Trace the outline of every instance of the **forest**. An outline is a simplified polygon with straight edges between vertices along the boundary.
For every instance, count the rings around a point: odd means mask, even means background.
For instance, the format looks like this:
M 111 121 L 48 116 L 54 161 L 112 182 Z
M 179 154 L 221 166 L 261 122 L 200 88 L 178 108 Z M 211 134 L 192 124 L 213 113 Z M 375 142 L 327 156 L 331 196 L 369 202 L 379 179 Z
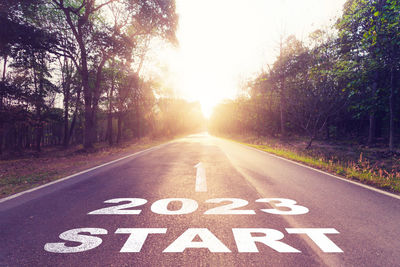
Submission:
M 175 9 L 175 2 L 151 0 L 141 1 L 119 0 L 102 1 L 84 0 L 1 0 L 0 5 L 0 54 L 1 58 L 0 99 L 0 154 L 19 153 L 30 150 L 40 152 L 45 146 L 56 146 L 65 147 L 82 144 L 84 150 L 90 151 L 97 142 L 107 142 L 110 146 L 145 136 L 172 136 L 197 130 L 204 124 L 199 103 L 192 103 L 178 98 L 163 88 L 162 81 L 142 75 L 143 66 L 146 62 L 146 54 L 153 48 L 151 44 L 153 40 L 176 46 L 177 40 L 175 35 L 178 19 Z
M 301 136 L 307 139 L 305 148 L 310 148 L 315 140 L 355 140 L 359 143 L 372 147 L 378 143 L 384 144 L 388 151 L 395 151 L 400 133 L 399 121 L 400 113 L 398 97 L 400 85 L 400 2 L 396 0 L 347 0 L 343 8 L 343 15 L 330 27 L 314 31 L 306 40 L 300 40 L 294 36 L 282 37 L 279 46 L 279 54 L 274 63 L 265 67 L 257 77 L 249 78 L 242 87 L 241 94 L 237 99 L 225 101 L 216 107 L 210 121 L 210 130 L 217 134 L 254 134 L 260 136 L 271 136 L 283 139 L 293 136 Z
M 0 51 L 1 57 L 0 100 L 0 153 L 33 150 L 39 151 L 46 146 L 61 146 L 66 148 L 71 145 L 82 144 L 85 150 L 90 150 L 96 142 L 106 142 L 110 145 L 145 136 L 168 136 L 200 130 L 204 124 L 200 104 L 178 98 L 163 88 L 162 81 L 154 77 L 146 77 L 142 72 L 154 39 L 177 46 L 176 32 L 178 21 L 174 1 L 148 1 L 112 0 L 103 2 L 70 0 L 3 0 L 0 4 Z M 224 101 L 215 108 L 208 124 L 211 132 L 216 134 L 233 133 L 285 138 L 296 135 L 307 139 L 306 148 L 310 148 L 315 140 L 355 140 L 365 145 L 385 144 L 389 151 L 395 151 L 400 132 L 398 98 L 400 83 L 400 3 L 396 0 L 348 0 L 343 7 L 343 14 L 332 26 L 315 31 L 302 41 L 292 35 L 281 37 L 278 56 L 273 64 L 267 65 L 256 77 L 251 77 L 243 84 L 239 98 Z

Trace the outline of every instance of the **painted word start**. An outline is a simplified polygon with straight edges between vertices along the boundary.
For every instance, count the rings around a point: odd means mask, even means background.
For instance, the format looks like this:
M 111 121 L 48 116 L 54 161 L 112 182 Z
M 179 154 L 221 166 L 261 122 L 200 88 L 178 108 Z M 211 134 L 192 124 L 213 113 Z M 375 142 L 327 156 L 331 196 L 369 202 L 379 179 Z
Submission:
M 283 242 L 284 234 L 278 230 L 266 228 L 233 228 L 232 232 L 239 253 L 258 252 L 257 243 L 261 243 L 280 253 L 300 253 L 301 251 Z M 79 243 L 77 246 L 67 246 L 65 242 L 47 243 L 44 247 L 44 251 L 55 253 L 74 253 L 88 251 L 101 245 L 102 240 L 98 235 L 108 235 L 108 230 L 101 228 L 78 228 L 65 231 L 59 235 L 60 240 Z M 188 248 L 205 248 L 212 252 L 231 252 L 208 228 L 190 228 L 185 231 L 163 250 L 164 253 L 181 252 Z M 335 228 L 284 228 L 288 234 L 298 234 L 307 235 L 309 239 L 325 253 L 338 253 L 343 252 L 335 243 L 325 235 L 330 234 L 339 234 Z M 180 215 L 192 213 L 198 209 L 198 204 L 195 200 L 184 198 L 168 198 L 155 201 L 151 206 L 151 211 L 156 214 L 167 215 Z M 167 228 L 118 228 L 114 234 L 125 234 L 129 235 L 120 252 L 139 253 L 150 234 L 167 234 Z M 116 198 L 104 201 L 104 203 L 111 204 L 126 203 L 98 209 L 87 213 L 91 215 L 137 215 L 141 213 L 142 209 L 131 209 L 142 206 L 148 202 L 144 198 Z M 257 213 L 253 210 L 242 208 L 249 204 L 247 200 L 236 198 L 215 198 L 204 201 L 208 203 L 223 204 L 204 211 L 205 215 L 253 215 Z M 283 215 L 299 215 L 308 213 L 309 209 L 298 204 L 294 200 L 283 198 L 262 198 L 254 202 L 269 203 L 272 208 L 259 210 L 265 213 Z M 179 208 L 172 210 L 168 208 L 171 203 L 180 203 Z M 193 241 L 199 238 L 202 241 Z
M 277 230 L 265 228 L 233 228 L 232 230 L 238 252 L 240 253 L 259 252 L 255 242 L 262 243 L 276 251 L 282 253 L 300 253 L 301 251 L 281 241 L 285 234 Z M 182 252 L 188 248 L 206 248 L 211 252 L 228 253 L 232 251 L 227 247 L 210 231 L 206 228 L 189 228 L 167 247 L 162 251 L 165 253 L 177 253 Z M 93 235 L 105 235 L 108 233 L 106 229 L 100 228 L 79 228 L 69 230 L 60 234 L 60 239 L 67 241 L 71 241 L 80 243 L 80 245 L 73 247 L 65 246 L 66 242 L 49 243 L 45 244 L 44 249 L 49 252 L 58 253 L 74 253 L 87 251 L 96 248 L 102 243 L 102 238 Z M 334 253 L 343 252 L 340 248 L 327 237 L 326 234 L 336 234 L 339 232 L 332 228 L 286 228 L 285 230 L 290 234 L 306 234 L 324 253 Z M 165 234 L 168 228 L 118 228 L 115 233 L 118 234 L 126 234 L 130 235 L 120 251 L 134 253 L 140 252 L 149 234 Z M 202 241 L 193 241 L 197 236 Z M 88 235 L 83 233 L 90 233 Z

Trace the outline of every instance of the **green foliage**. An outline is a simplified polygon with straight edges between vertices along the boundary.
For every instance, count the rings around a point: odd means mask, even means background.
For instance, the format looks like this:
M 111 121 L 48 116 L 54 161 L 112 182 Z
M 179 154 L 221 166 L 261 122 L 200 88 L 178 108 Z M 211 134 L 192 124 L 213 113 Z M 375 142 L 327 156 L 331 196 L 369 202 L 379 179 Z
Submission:
M 126 137 L 141 137 L 152 132 L 156 127 L 152 121 L 156 116 L 157 102 L 153 93 L 155 87 L 140 77 L 140 70 L 151 39 L 156 37 L 176 44 L 175 34 L 177 23 L 177 16 L 175 12 L 175 1 L 131 0 L 103 1 L 57 0 L 5 0 L 0 2 L 0 50 L 1 62 L 5 66 L 4 77 L 0 77 L 0 155 L 4 146 L 8 151 L 15 150 L 22 151 L 36 146 L 39 151 L 41 146 L 59 144 L 64 138 L 64 146 L 68 146 L 70 138 L 73 143 L 85 142 L 85 147 L 91 148 L 94 142 L 104 139 L 105 133 L 103 126 L 106 112 L 112 128 L 118 120 L 118 139 Z M 63 110 L 54 108 L 63 104 Z
M 296 135 L 308 135 L 310 139 L 309 148 L 314 138 L 320 137 L 353 138 L 356 134 L 361 140 L 367 133 L 370 137 L 375 132 L 383 137 L 399 135 L 398 118 L 400 114 L 396 104 L 400 83 L 400 3 L 396 0 L 348 0 L 344 5 L 342 17 L 334 25 L 336 32 L 329 34 L 321 29 L 313 32 L 305 43 L 298 41 L 294 36 L 290 36 L 280 44 L 280 53 L 276 60 L 266 73 L 262 73 L 255 79 L 250 81 L 246 94 L 250 97 L 229 103 L 221 104 L 216 110 L 212 119 L 212 129 L 217 132 L 252 132 L 262 135 L 270 135 L 285 134 L 285 130 Z M 243 105 L 247 106 L 246 110 L 238 108 Z

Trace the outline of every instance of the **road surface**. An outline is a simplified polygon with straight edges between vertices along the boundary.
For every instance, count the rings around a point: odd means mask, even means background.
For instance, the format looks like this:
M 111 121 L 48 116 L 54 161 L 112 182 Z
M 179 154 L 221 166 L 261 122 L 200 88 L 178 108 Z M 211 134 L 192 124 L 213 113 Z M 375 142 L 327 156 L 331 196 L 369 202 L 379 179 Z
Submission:
M 0 202 L 0 266 L 245 266 L 400 266 L 400 200 L 398 196 L 386 194 L 344 181 L 324 173 L 236 143 L 212 137 L 205 133 L 186 137 L 142 152 L 39 189 Z

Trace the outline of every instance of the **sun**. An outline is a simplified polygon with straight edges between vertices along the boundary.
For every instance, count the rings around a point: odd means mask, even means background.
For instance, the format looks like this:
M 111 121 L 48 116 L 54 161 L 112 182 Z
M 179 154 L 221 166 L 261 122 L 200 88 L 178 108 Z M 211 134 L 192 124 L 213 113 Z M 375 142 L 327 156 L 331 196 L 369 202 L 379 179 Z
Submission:
M 304 39 L 310 32 L 328 23 L 330 18 L 340 10 L 345 0 L 290 0 L 274 1 L 256 0 L 252 1 L 240 0 L 206 0 L 198 1 L 176 0 L 179 23 L 176 35 L 180 46 L 172 50 L 160 51 L 158 58 L 164 59 L 168 66 L 169 72 L 163 80 L 178 92 L 176 97 L 180 97 L 192 102 L 199 102 L 204 116 L 209 119 L 215 106 L 227 99 L 235 99 L 248 78 L 255 76 L 275 60 L 278 52 L 280 38 L 294 33 L 299 40 Z
M 200 100 L 201 109 L 203 114 L 206 119 L 210 119 L 211 116 L 213 112 L 214 107 L 218 104 L 214 102 L 207 99 L 202 99 L 204 100 Z

